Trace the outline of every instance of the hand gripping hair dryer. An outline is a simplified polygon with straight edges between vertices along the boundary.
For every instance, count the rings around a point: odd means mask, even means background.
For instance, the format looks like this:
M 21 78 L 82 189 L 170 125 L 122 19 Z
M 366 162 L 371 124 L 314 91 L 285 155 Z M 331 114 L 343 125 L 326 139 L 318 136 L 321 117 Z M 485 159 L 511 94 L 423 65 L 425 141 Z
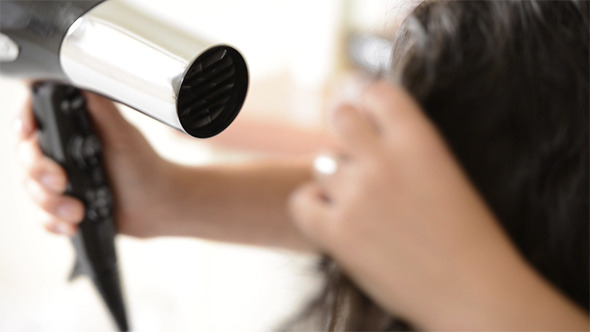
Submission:
M 89 275 L 120 330 L 128 330 L 127 318 L 120 285 L 114 242 L 115 231 L 113 225 L 112 198 L 100 158 L 100 143 L 87 124 L 91 121 L 84 116 L 85 102 L 79 91 L 69 85 L 96 92 L 118 101 L 181 131 L 198 138 L 208 138 L 221 132 L 235 119 L 243 104 L 248 86 L 248 71 L 245 61 L 238 51 L 227 45 L 206 42 L 138 11 L 120 0 L 52 1 L 34 1 L 0 0 L 0 74 L 37 81 L 50 81 L 54 83 L 36 85 L 33 90 L 33 106 L 40 129 L 40 143 L 45 153 L 63 165 L 69 176 L 68 193 L 85 201 L 87 213 L 72 241 L 78 258 L 72 276 L 82 273 Z

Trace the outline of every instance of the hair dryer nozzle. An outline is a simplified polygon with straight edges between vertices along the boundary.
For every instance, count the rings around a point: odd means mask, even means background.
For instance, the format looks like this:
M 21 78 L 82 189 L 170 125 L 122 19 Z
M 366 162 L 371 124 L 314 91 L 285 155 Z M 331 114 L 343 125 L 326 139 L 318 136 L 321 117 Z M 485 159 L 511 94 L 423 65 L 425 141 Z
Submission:
M 143 13 L 118 0 L 110 0 L 99 4 L 80 17 L 70 28 L 63 41 L 60 50 L 61 66 L 66 76 L 74 85 L 103 94 L 138 110 L 158 120 L 193 136 L 203 138 L 214 136 L 230 125 L 239 112 L 245 99 L 249 81 L 247 65 L 239 52 L 230 46 L 211 44 Z
M 230 125 L 240 111 L 246 95 L 248 84 L 248 71 L 242 56 L 233 48 L 226 46 L 216 46 L 206 51 L 198 57 L 189 69 L 181 85 L 177 101 L 177 110 L 180 123 L 185 131 L 194 137 L 205 138 L 218 134 Z

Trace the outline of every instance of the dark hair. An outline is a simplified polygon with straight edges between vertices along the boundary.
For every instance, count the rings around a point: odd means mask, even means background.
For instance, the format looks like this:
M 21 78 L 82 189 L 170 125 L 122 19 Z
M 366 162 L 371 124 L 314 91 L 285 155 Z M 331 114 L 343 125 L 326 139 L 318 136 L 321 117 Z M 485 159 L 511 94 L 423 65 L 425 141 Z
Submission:
M 589 309 L 589 227 L 590 219 L 589 196 L 589 3 L 584 1 L 429 1 L 418 6 L 396 32 L 392 68 L 387 75 L 401 84 L 415 97 L 442 133 L 466 172 L 484 197 L 523 256 L 549 281 L 581 307 Z M 302 316 L 313 317 L 329 330 L 403 330 L 411 327 L 383 311 L 351 283 L 332 260 L 324 258 L 321 265 L 326 274 L 325 290 L 307 309 Z

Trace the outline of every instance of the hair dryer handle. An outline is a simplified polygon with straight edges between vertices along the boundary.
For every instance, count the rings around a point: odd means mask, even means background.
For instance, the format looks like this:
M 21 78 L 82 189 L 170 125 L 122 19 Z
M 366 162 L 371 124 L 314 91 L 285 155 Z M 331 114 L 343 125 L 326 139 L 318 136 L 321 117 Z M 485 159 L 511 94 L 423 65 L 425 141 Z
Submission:
M 81 200 L 86 205 L 86 213 L 77 233 L 72 239 L 76 254 L 75 266 L 70 279 L 82 274 L 89 275 L 120 330 L 127 331 L 128 327 L 119 278 L 117 259 L 114 242 L 115 235 L 113 199 L 106 172 L 104 168 L 100 141 L 94 132 L 91 119 L 86 108 L 86 101 L 81 91 L 72 86 L 49 82 L 42 82 L 33 86 L 33 107 L 39 130 L 39 142 L 44 153 L 64 167 L 68 175 L 68 186 L 65 193 Z

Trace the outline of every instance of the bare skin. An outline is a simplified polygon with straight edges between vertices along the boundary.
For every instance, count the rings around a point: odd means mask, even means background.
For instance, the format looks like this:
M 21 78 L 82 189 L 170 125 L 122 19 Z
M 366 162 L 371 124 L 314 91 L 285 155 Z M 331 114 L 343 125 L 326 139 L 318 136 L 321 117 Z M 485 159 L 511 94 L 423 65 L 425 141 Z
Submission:
M 291 192 L 301 183 L 310 178 L 309 162 L 300 158 L 261 161 L 255 165 L 242 165 L 231 167 L 188 167 L 169 162 L 156 153 L 137 129 L 124 119 L 111 101 L 94 94 L 87 93 L 89 108 L 103 142 L 107 169 L 110 174 L 116 200 L 117 226 L 119 233 L 140 238 L 159 236 L 183 236 L 246 244 L 280 247 L 289 249 L 309 251 L 312 247 L 308 241 L 302 238 L 291 222 L 286 202 Z M 64 195 L 67 179 L 65 172 L 59 165 L 41 154 L 31 107 L 28 102 L 18 120 L 20 141 L 17 147 L 19 158 L 25 171 L 25 184 L 31 196 L 45 216 L 44 225 L 48 231 L 60 234 L 73 235 L 84 214 L 84 207 L 80 201 Z
M 412 98 L 399 88 L 383 82 L 369 87 L 359 105 L 344 105 L 338 108 L 333 117 L 335 132 L 342 148 L 332 154 L 341 156 L 340 165 L 333 175 L 304 185 L 292 196 L 291 205 L 296 222 L 304 233 L 342 264 L 359 286 L 386 308 L 403 316 L 427 330 L 583 330 L 588 328 L 588 317 L 538 276 L 520 256 L 446 147 L 438 133 Z
M 416 325 L 425 329 L 530 330 L 587 330 L 589 326 L 587 315 L 549 285 L 520 256 L 501 229 L 496 219 L 465 176 L 435 129 L 412 99 L 403 90 L 385 83 L 377 83 L 366 90 L 359 105 L 348 104 L 338 108 L 332 119 L 339 148 L 335 152 L 344 157 L 337 172 L 328 178 L 313 181 L 309 160 L 267 160 L 232 166 L 187 167 L 170 163 L 156 154 L 138 131 L 121 117 L 111 102 L 98 96 L 89 94 L 89 106 L 105 145 L 104 149 L 116 196 L 119 232 L 134 237 L 185 236 L 239 243 L 327 253 L 343 265 L 352 278 L 376 301 L 392 312 L 406 317 Z M 21 116 L 19 150 L 30 194 L 47 216 L 46 226 L 49 231 L 70 235 L 75 233 L 85 209 L 80 202 L 63 195 L 67 178 L 62 169 L 40 153 L 30 109 L 27 105 Z

